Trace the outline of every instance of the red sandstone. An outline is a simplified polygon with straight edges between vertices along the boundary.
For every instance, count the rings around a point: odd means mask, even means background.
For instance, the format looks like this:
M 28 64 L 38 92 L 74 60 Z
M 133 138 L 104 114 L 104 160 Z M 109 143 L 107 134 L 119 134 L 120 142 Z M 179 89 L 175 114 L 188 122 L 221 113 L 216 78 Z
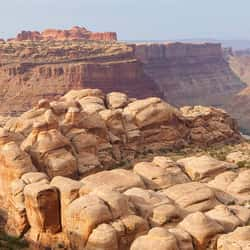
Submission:
M 92 32 L 83 27 L 81 27 L 75 26 L 68 30 L 52 29 L 47 29 L 41 32 L 35 31 L 23 31 L 19 33 L 15 39 L 9 39 L 12 40 L 22 41 L 29 40 L 35 41 L 48 40 L 98 40 L 111 41 L 115 41 L 117 40 L 117 36 L 116 32 Z

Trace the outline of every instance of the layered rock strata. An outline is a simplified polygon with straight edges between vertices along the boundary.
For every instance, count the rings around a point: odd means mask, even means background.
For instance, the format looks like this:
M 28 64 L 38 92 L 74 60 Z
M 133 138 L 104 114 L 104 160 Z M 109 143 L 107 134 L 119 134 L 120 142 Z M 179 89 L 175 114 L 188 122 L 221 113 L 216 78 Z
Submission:
M 12 39 L 8 39 L 10 40 L 23 41 L 28 40 L 32 41 L 49 40 L 94 40 L 111 41 L 115 41 L 117 40 L 117 36 L 116 32 L 92 32 L 83 27 L 75 26 L 68 30 L 52 29 L 47 29 L 41 32 L 35 31 L 23 31 L 18 34 L 16 38 Z
M 250 101 L 250 86 L 249 88 L 250 82 L 250 59 L 249 55 L 247 51 L 246 52 L 242 52 L 238 54 L 237 52 L 230 56 L 228 59 L 229 64 L 231 68 L 234 72 L 239 78 L 242 82 L 246 83 L 247 86 L 231 99 L 227 106 L 228 106 L 228 110 L 239 122 L 239 124 L 241 128 L 244 133 L 249 134 L 250 132 L 250 128 L 249 124 L 250 120 L 248 115 L 250 111 L 249 107 Z
M 165 99 L 172 104 L 179 106 L 188 105 L 210 105 L 218 107 L 225 107 L 225 103 L 236 93 L 245 87 L 245 86 L 232 71 L 223 56 L 222 49 L 220 44 L 204 43 L 199 44 L 177 43 L 167 43 L 163 44 L 136 44 L 136 57 L 144 63 L 144 70 L 155 82 L 162 92 Z
M 44 98 L 52 99 L 63 95 L 71 89 L 80 89 L 84 87 L 93 87 L 100 88 L 106 92 L 117 91 L 123 91 L 135 97 L 161 96 L 155 85 L 144 73 L 140 62 L 135 59 L 133 48 L 124 44 L 111 42 L 77 41 L 53 41 L 24 41 L 0 43 L 0 114 L 18 114 L 31 108 L 39 99 Z

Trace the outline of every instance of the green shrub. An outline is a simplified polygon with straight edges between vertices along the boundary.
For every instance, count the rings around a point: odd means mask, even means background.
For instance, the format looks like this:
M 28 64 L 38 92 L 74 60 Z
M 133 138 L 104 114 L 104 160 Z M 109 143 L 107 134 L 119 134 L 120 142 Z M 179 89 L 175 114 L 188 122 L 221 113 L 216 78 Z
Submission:
M 237 164 L 239 168 L 250 168 L 250 162 L 245 160 L 243 161 L 239 161 Z
M 3 250 L 19 250 L 26 249 L 28 248 L 28 244 L 25 240 L 11 236 L 10 236 L 3 232 L 0 232 L 0 249 Z

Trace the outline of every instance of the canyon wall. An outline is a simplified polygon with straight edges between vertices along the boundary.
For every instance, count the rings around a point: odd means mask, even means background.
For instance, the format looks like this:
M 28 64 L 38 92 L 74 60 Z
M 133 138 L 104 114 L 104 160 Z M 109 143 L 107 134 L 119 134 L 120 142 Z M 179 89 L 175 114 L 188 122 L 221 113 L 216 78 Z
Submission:
M 193 105 L 199 104 L 206 105 L 211 105 L 219 107 L 224 107 L 224 104 L 236 93 L 243 89 L 245 85 L 234 74 L 230 68 L 222 53 L 222 49 L 220 44 L 204 43 L 197 44 L 179 43 L 166 43 L 162 44 L 136 44 L 136 57 L 144 63 L 144 69 L 147 75 L 151 77 L 156 83 L 166 100 L 172 104 L 180 106 L 188 104 Z
M 175 106 L 190 105 L 211 105 L 225 108 L 229 111 L 227 104 L 236 93 L 240 92 L 245 86 L 230 68 L 222 51 L 220 44 L 192 44 L 176 43 L 154 44 L 127 44 L 110 41 L 108 33 L 92 33 L 83 28 L 75 27 L 67 31 L 49 29 L 42 32 L 22 32 L 17 39 L 6 42 L 0 41 L 0 115 L 17 114 L 27 110 L 41 98 L 52 98 L 61 96 L 71 89 L 79 89 L 83 87 L 101 88 L 104 92 L 117 91 L 122 91 L 134 97 L 141 98 L 148 96 L 160 96 Z M 93 41 L 99 39 L 107 41 Z M 91 36 L 92 41 L 88 40 Z
M 249 116 L 250 110 L 250 59 L 249 50 L 245 50 L 247 51 L 241 51 L 235 52 L 229 57 L 228 58 L 229 65 L 232 70 L 239 78 L 239 79 L 247 85 L 246 88 L 245 88 L 235 95 L 228 104 L 228 110 L 238 121 L 241 128 L 244 133 L 249 134 L 250 134 L 250 120 Z
M 133 48 L 124 44 L 108 42 L 70 41 L 13 41 L 0 43 L 0 114 L 14 114 L 22 112 L 28 109 L 40 99 L 45 98 L 49 99 L 61 96 L 71 89 L 79 89 L 83 87 L 98 87 L 105 91 L 123 91 L 135 97 L 155 96 L 161 96 L 152 80 L 144 73 L 141 63 L 135 59 Z

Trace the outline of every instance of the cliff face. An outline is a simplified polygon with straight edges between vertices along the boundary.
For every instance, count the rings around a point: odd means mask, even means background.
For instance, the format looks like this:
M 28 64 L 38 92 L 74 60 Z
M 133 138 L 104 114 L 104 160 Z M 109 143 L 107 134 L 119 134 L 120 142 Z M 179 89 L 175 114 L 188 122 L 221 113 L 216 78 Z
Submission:
M 250 58 L 249 51 L 239 51 L 241 52 L 233 53 L 228 59 L 229 64 L 232 70 L 239 78 L 239 79 L 247 85 L 247 87 L 242 90 L 236 95 L 232 98 L 232 99 L 228 104 L 228 110 L 238 121 L 240 126 L 244 133 L 250 134 L 250 120 L 249 116 L 250 108 Z
M 41 32 L 35 31 L 23 31 L 18 34 L 16 38 L 10 40 L 22 41 L 29 40 L 35 41 L 46 40 L 100 40 L 111 41 L 115 41 L 117 40 L 117 36 L 116 32 L 92 32 L 83 27 L 81 27 L 75 26 L 68 30 L 51 29 L 47 29 Z
M 13 113 L 19 113 L 28 109 L 41 98 L 46 98 L 50 99 L 62 95 L 70 89 L 78 89 L 84 87 L 98 87 L 105 91 L 124 91 L 132 96 L 141 97 L 156 95 L 160 95 L 154 83 L 144 74 L 141 63 L 134 58 L 134 52 L 132 47 L 117 43 L 77 41 L 25 41 L 21 42 L 12 42 L 0 43 L 0 114 Z
M 219 106 L 223 106 L 230 97 L 239 91 L 244 88 L 244 84 L 234 75 L 224 58 L 222 54 L 221 44 L 208 44 L 210 43 L 201 44 L 165 43 L 167 44 L 136 44 L 136 57 L 140 59 L 144 64 L 144 70 L 157 84 L 163 94 L 165 99 L 171 103 L 179 106 L 188 104 L 192 105 L 197 104 Z
M 250 119 L 249 115 L 250 111 L 250 87 L 247 87 L 245 88 L 234 96 L 233 97 L 228 103 L 227 107 L 227 111 L 231 113 L 234 118 L 237 119 L 238 122 L 241 129 L 244 134 L 250 134 Z
M 243 51 L 241 51 L 237 53 L 233 53 L 228 59 L 228 60 L 230 67 L 232 70 L 241 80 L 242 81 L 248 85 L 250 85 L 250 56 L 248 51 L 245 52 L 245 55 Z

